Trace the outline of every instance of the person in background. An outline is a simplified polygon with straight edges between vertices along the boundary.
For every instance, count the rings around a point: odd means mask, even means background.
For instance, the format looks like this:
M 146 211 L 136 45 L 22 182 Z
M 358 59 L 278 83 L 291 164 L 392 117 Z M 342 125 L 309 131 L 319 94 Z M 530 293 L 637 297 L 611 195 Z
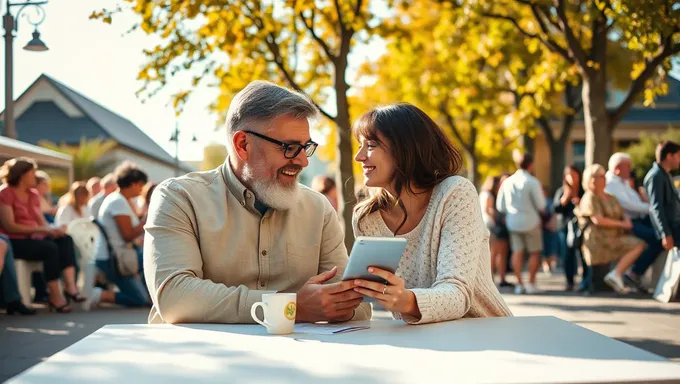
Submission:
M 547 187 L 543 186 L 544 197 L 546 198 L 546 212 L 542 218 L 543 253 L 543 269 L 545 273 L 551 273 L 557 268 L 557 255 L 559 248 L 557 230 L 557 215 L 552 211 L 553 203 L 553 199 L 549 195 Z
M 40 208 L 45 218 L 49 223 L 53 223 L 58 209 L 58 207 L 54 206 L 52 199 L 51 190 L 51 179 L 47 173 L 39 169 L 36 173 L 37 184 L 36 188 L 39 194 L 40 198 Z
M 338 198 L 336 185 L 335 181 L 331 178 L 327 176 L 317 176 L 312 180 L 311 187 L 312 189 L 324 195 L 329 201 L 333 207 L 337 211 L 338 209 Z
M 366 185 L 376 189 L 376 193 L 355 208 L 352 222 L 355 236 L 388 237 L 402 237 L 409 241 L 395 273 L 373 267 L 368 268 L 368 272 L 387 281 L 383 283 L 357 279 L 355 291 L 374 299 L 395 317 L 409 324 L 422 324 L 467 318 L 512 316 L 511 312 L 493 282 L 490 270 L 489 232 L 484 222 L 476 188 L 468 179 L 457 175 L 462 163 L 460 152 L 453 146 L 439 126 L 424 112 L 411 104 L 401 103 L 372 110 L 361 116 L 353 125 L 352 132 L 361 145 L 355 159 L 362 164 Z
M 9 238 L 0 234 L 0 290 L 1 294 L 0 299 L 5 305 L 7 313 L 12 316 L 15 312 L 24 315 L 33 315 L 37 313 L 34 309 L 26 307 L 22 302 L 18 287 L 18 281 L 14 264 L 14 257 L 13 252 Z
M 109 173 L 102 178 L 100 182 L 100 191 L 95 195 L 90 195 L 90 199 L 88 202 L 88 207 L 90 212 L 93 217 L 97 218 L 99 213 L 100 208 L 105 198 L 110 194 L 115 191 L 118 187 L 115 178 L 113 174 Z
M 479 198 L 482 211 L 482 217 L 487 228 L 490 232 L 490 249 L 491 269 L 492 277 L 497 270 L 500 280 L 499 287 L 514 287 L 514 285 L 506 281 L 509 232 L 503 223 L 504 219 L 496 209 L 496 198 L 501 182 L 501 176 L 489 176 L 482 185 Z
M 43 262 L 44 274 L 47 283 L 49 296 L 48 303 L 50 310 L 55 310 L 59 313 L 66 313 L 71 311 L 68 301 L 83 302 L 86 298 L 79 294 L 75 281 L 75 251 L 73 241 L 61 228 L 54 228 L 49 225 L 41 213 L 38 193 L 35 189 L 36 183 L 35 172 L 37 168 L 35 161 L 29 158 L 20 157 L 6 161 L 0 172 L 4 185 L 0 186 L 0 228 L 9 238 L 16 257 L 27 260 Z M 64 291 L 60 292 L 59 277 L 63 277 Z
M 541 263 L 541 254 L 543 247 L 542 227 L 541 218 L 544 214 L 546 209 L 546 204 L 541 184 L 532 174 L 534 167 L 533 157 L 527 153 L 515 153 L 513 157 L 518 170 L 502 184 L 496 203 L 498 211 L 506 216 L 506 224 L 510 233 L 510 246 L 512 250 L 512 267 L 519 283 L 515 287 L 515 294 L 527 293 L 532 294 L 539 292 L 536 286 L 536 276 Z M 523 285 L 522 275 L 525 251 L 529 253 L 529 284 Z
M 142 208 L 139 214 L 140 218 L 145 218 L 148 213 L 150 201 L 154 191 L 158 184 L 150 182 L 145 185 L 142 191 L 141 198 L 142 196 Z
M 86 187 L 89 192 L 89 195 L 92 197 L 97 195 L 101 190 L 101 179 L 98 177 L 94 176 L 89 179 L 86 184 Z
M 646 247 L 645 242 L 632 234 L 633 224 L 630 218 L 626 216 L 616 197 L 605 192 L 606 181 L 604 167 L 598 164 L 594 164 L 584 169 L 583 186 L 586 191 L 576 211 L 581 227 L 586 229 L 583 232 L 583 250 L 585 259 L 589 266 L 606 265 L 616 261 L 616 266 L 604 278 L 604 282 L 617 292 L 623 294 L 628 293 L 628 288 L 624 285 L 623 276 L 626 270 L 635 262 Z
M 657 145 L 655 156 L 656 161 L 644 179 L 644 183 L 650 199 L 650 214 L 657 237 L 661 239 L 664 250 L 670 250 L 680 244 L 680 198 L 671 178 L 671 172 L 680 168 L 680 144 L 670 141 L 665 141 Z
M 649 203 L 649 198 L 644 186 L 636 175 L 634 171 L 631 170 L 631 175 L 629 179 L 627 181 L 631 188 L 637 192 L 643 202 L 648 203 Z
M 630 156 L 626 153 L 618 152 L 611 156 L 608 166 L 607 181 L 605 192 L 615 197 L 623 209 L 626 216 L 631 218 L 633 225 L 632 231 L 634 235 L 643 240 L 648 245 L 636 261 L 631 270 L 624 275 L 624 280 L 627 284 L 644 293 L 648 292 L 647 288 L 641 283 L 641 278 L 647 270 L 661 253 L 663 249 L 660 241 L 657 237 L 649 215 L 650 205 L 643 201 L 637 190 L 631 187 L 628 181 L 631 177 L 632 164 Z
M 60 207 L 55 218 L 55 224 L 65 230 L 72 221 L 83 218 L 88 219 L 92 216 L 87 205 L 89 198 L 89 193 L 84 183 L 80 182 L 75 182 L 72 185 L 68 193 L 68 198 L 66 204 Z
M 572 243 L 566 241 L 569 236 L 569 232 L 573 233 L 578 227 L 578 221 L 574 214 L 574 210 L 578 205 L 584 193 L 581 181 L 581 174 L 578 168 L 574 164 L 564 168 L 562 185 L 556 192 L 553 201 L 553 208 L 554 212 L 562 215 L 565 226 L 562 231 L 561 236 L 561 241 L 565 244 L 566 248 L 563 263 L 566 282 L 566 291 L 574 291 L 574 279 L 577 269 L 577 260 L 582 260 L 583 273 L 580 291 L 586 291 L 589 287 L 588 277 L 589 269 L 582 256 L 582 252 L 578 247 L 574 247 Z
M 121 248 L 131 245 L 135 239 L 144 233 L 145 217 L 141 221 L 137 213 L 132 200 L 141 195 L 143 189 L 148 180 L 148 175 L 134 163 L 127 161 L 117 167 L 114 173 L 118 185 L 118 189 L 106 197 L 100 208 L 97 220 L 105 231 L 112 249 Z M 101 302 L 117 304 L 130 307 L 145 306 L 149 304 L 149 298 L 142 278 L 143 270 L 143 263 L 142 250 L 136 246 L 140 270 L 138 275 L 132 276 L 119 276 L 111 266 L 109 252 L 103 240 L 98 243 L 95 262 L 97 267 L 106 277 L 108 281 L 118 287 L 118 292 L 108 291 L 98 287 L 94 287 L 92 296 L 85 305 L 86 308 L 96 307 Z

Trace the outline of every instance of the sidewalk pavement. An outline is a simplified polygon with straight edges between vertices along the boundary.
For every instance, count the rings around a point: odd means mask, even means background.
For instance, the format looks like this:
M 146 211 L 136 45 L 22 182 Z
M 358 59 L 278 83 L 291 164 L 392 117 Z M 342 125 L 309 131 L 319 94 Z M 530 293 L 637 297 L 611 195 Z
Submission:
M 574 293 L 560 292 L 564 280 L 558 276 L 554 277 L 540 274 L 538 284 L 539 288 L 547 290 L 542 294 L 514 296 L 509 290 L 502 290 L 503 296 L 516 316 L 542 316 L 549 315 L 558 317 L 607 336 L 612 337 L 640 348 L 680 362 L 680 303 L 663 304 L 639 295 L 622 298 L 613 293 L 584 297 Z M 76 312 L 69 314 L 52 314 L 43 309 L 37 316 L 8 316 L 0 313 L 0 382 L 8 379 L 67 347 L 107 324 L 146 323 L 148 309 L 103 308 L 90 312 Z

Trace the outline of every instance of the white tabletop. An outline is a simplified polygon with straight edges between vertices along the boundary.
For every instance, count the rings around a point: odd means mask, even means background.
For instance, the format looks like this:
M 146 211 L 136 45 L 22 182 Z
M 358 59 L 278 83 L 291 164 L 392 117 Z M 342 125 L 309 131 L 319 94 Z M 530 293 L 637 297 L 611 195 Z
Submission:
M 660 357 L 553 317 L 516 317 L 510 318 L 472 319 L 427 325 L 413 326 L 390 320 L 368 321 L 372 329 L 334 335 L 295 334 L 286 336 L 268 336 L 263 327 L 255 325 L 111 325 L 105 327 L 11 380 L 18 383 L 41 382 L 110 382 L 118 384 L 136 382 L 311 383 L 411 383 L 415 382 L 546 383 L 680 382 L 680 365 Z

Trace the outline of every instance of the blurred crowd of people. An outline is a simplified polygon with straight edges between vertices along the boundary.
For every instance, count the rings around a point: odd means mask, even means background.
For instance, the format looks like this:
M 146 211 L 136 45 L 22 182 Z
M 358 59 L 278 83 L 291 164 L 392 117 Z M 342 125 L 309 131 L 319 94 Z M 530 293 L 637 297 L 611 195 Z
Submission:
M 144 229 L 151 196 L 157 184 L 149 182 L 147 174 L 132 162 L 125 162 L 119 165 L 113 173 L 83 181 L 75 181 L 66 193 L 55 202 L 51 190 L 51 179 L 47 173 L 38 169 L 37 163 L 31 158 L 21 157 L 6 161 L 0 170 L 0 279 L 0 303 L 4 304 L 8 313 L 34 314 L 35 310 L 25 305 L 27 299 L 20 296 L 18 279 L 27 277 L 17 276 L 14 259 L 42 263 L 42 273 L 35 272 L 30 278 L 35 291 L 32 302 L 45 302 L 52 312 L 67 313 L 72 310 L 71 303 L 81 303 L 87 308 L 93 308 L 103 301 L 128 306 L 149 306 L 149 299 L 142 272 L 142 250 Z M 72 238 L 77 235 L 78 226 L 71 226 L 75 221 L 95 222 L 100 230 L 104 232 L 97 243 L 94 258 L 97 271 L 97 283 L 89 298 L 81 295 L 76 285 L 76 277 L 80 270 L 81 255 Z M 110 262 L 110 248 L 129 247 L 137 252 L 140 270 L 135 276 L 120 276 Z
M 631 156 L 622 152 L 612 155 L 606 169 L 601 165 L 594 164 L 581 171 L 574 165 L 564 168 L 562 184 L 551 199 L 546 188 L 533 175 L 533 157 L 528 154 L 516 154 L 514 159 L 518 170 L 513 175 L 505 174 L 489 177 L 481 187 L 480 202 L 484 220 L 490 232 L 491 269 L 498 277 L 499 287 L 513 287 L 516 294 L 537 293 L 536 276 L 542 264 L 545 271 L 552 271 L 560 263 L 566 279 L 565 290 L 591 293 L 599 287 L 600 281 L 622 295 L 634 291 L 648 293 L 650 287 L 643 286 L 642 277 L 659 256 L 672 249 L 680 238 L 680 198 L 669 174 L 680 167 L 680 146 L 673 142 L 662 142 L 656 148 L 656 161 L 641 184 L 632 173 Z M 525 282 L 522 275 L 524 263 L 528 256 L 529 281 Z M 508 283 L 506 275 L 510 269 L 516 276 L 516 284 Z M 579 286 L 574 285 L 579 269 L 581 277 Z

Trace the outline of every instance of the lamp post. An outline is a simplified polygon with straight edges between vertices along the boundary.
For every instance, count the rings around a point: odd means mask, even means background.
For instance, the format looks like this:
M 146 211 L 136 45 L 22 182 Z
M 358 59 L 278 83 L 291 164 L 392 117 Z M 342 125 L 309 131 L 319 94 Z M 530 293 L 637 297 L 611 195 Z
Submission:
M 4 124 L 4 135 L 10 138 L 16 138 L 16 133 L 14 115 L 13 84 L 13 46 L 14 32 L 18 32 L 18 20 L 24 10 L 28 8 L 36 9 L 37 19 L 33 20 L 27 15 L 26 19 L 35 28 L 32 35 L 33 39 L 24 47 L 25 50 L 37 52 L 49 50 L 40 37 L 37 27 L 45 20 L 45 12 L 41 5 L 47 4 L 47 1 L 29 1 L 12 3 L 10 0 L 6 0 L 6 12 L 3 18 L 3 22 L 5 34 L 5 101 Z M 14 7 L 19 7 L 16 16 L 12 16 L 11 9 Z
M 175 129 L 170 138 L 169 141 L 174 141 L 175 143 L 175 175 L 176 177 L 180 175 L 179 156 L 178 157 L 179 147 L 179 136 L 180 134 L 179 125 L 176 121 L 176 124 Z M 197 142 L 197 138 L 195 134 L 193 134 L 191 142 Z

